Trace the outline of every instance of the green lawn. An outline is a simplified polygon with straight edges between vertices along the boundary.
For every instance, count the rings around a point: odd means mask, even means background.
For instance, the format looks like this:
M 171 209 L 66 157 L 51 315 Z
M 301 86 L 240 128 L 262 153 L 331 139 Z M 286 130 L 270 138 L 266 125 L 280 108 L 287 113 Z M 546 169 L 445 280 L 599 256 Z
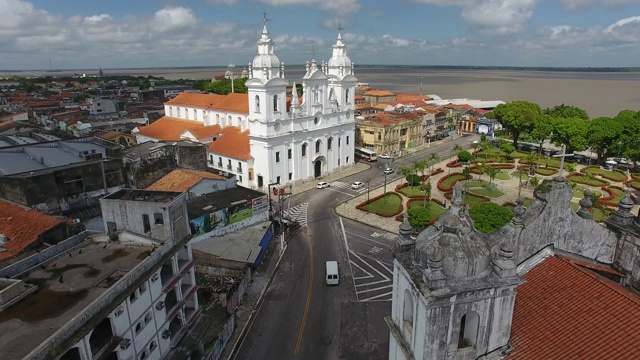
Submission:
M 527 156 L 528 156 L 529 153 L 527 152 L 515 151 L 508 155 L 510 156 L 510 157 L 515 159 L 516 158 L 523 158 Z
M 597 187 L 605 186 L 610 184 L 606 181 L 599 179 L 595 178 L 597 179 L 589 180 L 586 176 L 580 175 L 575 175 L 568 177 L 568 181 L 592 186 Z
M 583 191 L 587 188 L 583 186 L 577 186 L 574 188 L 574 192 L 573 197 L 581 199 L 584 197 Z M 591 192 L 597 196 L 598 198 L 602 196 L 602 192 L 601 191 L 592 189 Z
M 639 189 L 640 189 L 640 180 L 633 180 L 631 183 L 634 188 Z
M 625 193 L 624 191 L 616 188 L 611 188 L 610 186 L 609 190 L 613 191 L 615 195 L 615 196 L 613 199 L 609 200 L 610 202 L 618 204 L 620 200 L 624 197 Z
M 558 170 L 553 168 L 548 168 L 540 167 L 536 170 L 536 174 L 537 173 L 544 176 L 550 176 L 558 173 Z
M 378 214 L 382 216 L 393 216 L 399 214 L 398 208 L 402 202 L 402 197 L 397 194 L 390 193 L 362 207 L 361 210 L 367 211 L 369 212 Z
M 472 182 L 471 180 L 468 182 L 468 187 L 470 188 L 485 187 L 489 185 L 489 181 L 482 180 L 482 181 L 473 180 Z M 467 185 L 467 184 L 462 183 L 464 189 Z
M 627 180 L 627 174 L 619 171 L 615 171 L 607 170 L 597 167 L 590 167 L 585 170 L 595 175 L 599 175 L 603 177 L 608 180 L 619 182 L 623 182 Z
M 453 187 L 453 183 L 456 181 L 465 179 L 465 176 L 462 174 L 451 174 L 453 175 L 449 175 L 442 181 L 441 186 L 445 189 L 451 190 Z
M 465 205 L 471 205 L 483 202 L 486 202 L 486 199 L 471 195 L 471 194 L 463 196 L 463 200 Z
M 443 213 L 447 211 L 447 209 L 442 207 L 437 203 L 430 199 L 427 203 L 428 205 L 430 221 L 436 218 Z M 424 202 L 422 201 L 412 201 L 411 203 L 410 201 L 409 209 L 416 207 L 423 207 Z
M 509 180 L 512 178 L 507 170 L 503 170 L 496 174 L 495 179 L 502 180 Z
M 482 189 L 471 189 L 470 192 L 494 198 L 500 197 L 504 195 L 505 194 L 496 188 L 495 188 L 489 191 L 489 190 L 485 188 L 480 188 Z
M 410 186 L 403 188 L 397 191 L 408 197 L 417 196 L 425 196 L 425 192 L 421 190 L 421 186 L 419 185 L 414 187 Z M 433 192 L 433 188 L 432 186 L 432 190 Z

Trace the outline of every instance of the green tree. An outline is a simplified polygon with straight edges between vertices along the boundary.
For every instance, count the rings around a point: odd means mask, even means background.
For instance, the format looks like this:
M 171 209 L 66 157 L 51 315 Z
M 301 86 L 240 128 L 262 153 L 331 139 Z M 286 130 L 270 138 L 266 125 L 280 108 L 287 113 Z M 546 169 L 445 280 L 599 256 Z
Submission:
M 554 117 L 561 118 L 579 118 L 584 120 L 588 120 L 590 119 L 586 111 L 578 107 L 569 105 L 562 104 L 551 108 L 546 108 L 543 113 Z
M 408 183 L 410 181 L 409 176 L 413 174 L 413 169 L 410 167 L 403 167 L 399 169 L 399 173 L 407 180 Z
M 507 208 L 494 203 L 489 202 L 489 203 L 478 204 L 471 207 L 469 214 L 474 221 L 474 224 L 477 229 L 483 233 L 489 233 L 501 227 L 509 222 L 513 217 L 513 213 Z
M 508 156 L 515 151 L 515 146 L 514 148 L 511 144 L 505 143 L 506 144 L 502 144 L 500 148 L 506 156 Z
M 455 144 L 452 150 L 450 161 L 453 161 L 451 160 L 455 154 L 460 152 L 464 149 L 458 144 Z M 449 167 L 449 175 L 451 171 L 451 167 Z
M 591 171 L 587 170 L 585 172 L 585 176 L 587 179 L 587 184 L 589 189 L 591 189 L 591 185 L 596 178 L 596 177 Z
M 492 181 L 500 171 L 499 169 L 489 166 L 487 166 L 485 170 L 490 179 L 489 186 L 488 184 L 488 189 L 492 189 Z
M 458 158 L 459 162 L 464 163 L 466 163 L 470 161 L 473 157 L 473 155 L 468 151 L 462 151 L 458 153 Z
M 541 152 L 544 140 L 548 139 L 553 131 L 554 121 L 555 117 L 544 114 L 539 116 L 533 128 L 529 134 L 535 139 L 536 139 L 539 145 L 539 152 Z
M 430 221 L 430 213 L 428 209 L 423 207 L 413 207 L 408 210 L 408 220 L 410 224 L 414 229 L 419 230 L 423 229 L 427 227 Z
M 513 146 L 517 148 L 518 140 L 522 132 L 528 132 L 532 130 L 542 113 L 542 111 L 539 105 L 523 100 L 499 105 L 492 111 L 492 116 L 494 116 L 496 120 L 502 124 L 504 128 L 510 132 L 513 138 Z
M 589 125 L 587 144 L 597 153 L 598 161 L 602 161 L 607 150 L 622 137 L 624 129 L 623 125 L 620 122 L 608 117 L 600 117 L 591 121 Z
M 422 189 L 425 193 L 424 201 L 423 203 L 423 207 L 428 208 L 427 198 L 428 199 L 432 198 L 431 197 L 431 193 L 432 187 L 430 180 L 426 182 L 423 181 L 421 185 L 421 191 Z
M 439 162 L 439 155 L 436 153 L 431 153 L 429 156 L 429 158 L 427 160 L 429 163 L 431 167 L 431 172 L 432 174 L 434 170 L 433 167 L 438 160 Z
M 555 122 L 554 128 L 553 141 L 557 143 L 564 144 L 567 146 L 567 152 L 580 151 L 587 149 L 588 145 L 587 137 L 589 136 L 590 122 L 579 118 L 565 118 Z
M 566 162 L 565 165 L 566 170 L 570 173 L 572 173 L 576 171 L 577 167 L 577 163 L 571 162 Z
M 427 161 L 423 160 L 419 160 L 414 163 L 414 168 L 416 171 L 420 171 L 422 176 L 424 176 L 424 171 L 427 167 L 428 165 Z
M 469 180 L 471 177 L 471 172 L 468 166 L 465 166 L 462 172 L 465 177 L 465 199 L 467 195 L 468 197 L 468 184 Z

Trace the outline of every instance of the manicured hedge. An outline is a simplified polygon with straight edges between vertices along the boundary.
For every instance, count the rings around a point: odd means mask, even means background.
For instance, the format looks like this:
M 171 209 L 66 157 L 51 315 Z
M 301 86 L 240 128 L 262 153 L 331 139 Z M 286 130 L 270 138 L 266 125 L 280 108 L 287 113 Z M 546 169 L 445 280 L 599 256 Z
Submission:
M 440 191 L 447 192 L 452 190 L 456 182 L 460 180 L 464 180 L 465 179 L 465 175 L 460 172 L 454 172 L 449 175 L 445 176 L 444 176 L 438 181 L 437 186 Z M 454 179 L 450 185 L 450 187 L 447 187 L 442 183 L 448 179 L 452 178 L 453 177 L 459 177 L 459 179 Z
M 400 195 L 393 192 L 387 192 L 389 193 L 379 195 L 375 197 L 356 206 L 356 209 L 366 212 L 372 212 L 365 208 L 378 200 L 383 198 L 385 195 L 396 196 L 401 201 L 396 211 L 392 211 L 388 213 L 373 212 L 377 215 L 384 217 L 390 217 L 395 216 L 403 212 L 403 200 Z
M 574 174 L 570 174 L 566 177 L 568 181 L 570 181 L 582 184 L 593 186 L 606 186 L 611 184 L 608 181 L 600 179 L 595 179 L 591 181 L 583 175 L 576 173 L 572 173 Z
M 464 165 L 457 160 L 454 160 L 446 164 L 446 167 L 451 168 L 457 167 L 461 167 Z
M 609 195 L 601 197 L 597 201 L 600 203 L 612 207 L 618 207 L 619 201 L 623 198 L 618 196 L 613 190 L 614 189 L 618 190 L 624 194 L 624 189 L 618 186 L 602 186 L 601 189 Z
M 626 173 L 620 170 L 615 169 L 613 170 L 609 170 L 603 169 L 598 166 L 592 166 L 594 165 L 583 168 L 579 171 L 584 174 L 587 170 L 594 174 L 594 175 L 598 175 L 606 179 L 617 182 L 625 182 L 628 178 Z

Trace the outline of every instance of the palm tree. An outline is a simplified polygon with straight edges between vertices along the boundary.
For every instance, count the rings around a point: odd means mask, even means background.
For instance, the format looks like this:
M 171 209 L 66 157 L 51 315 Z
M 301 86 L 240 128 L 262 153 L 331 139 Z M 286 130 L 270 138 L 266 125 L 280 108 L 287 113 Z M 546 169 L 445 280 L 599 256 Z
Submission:
M 468 195 L 468 183 L 471 176 L 471 172 L 468 166 L 467 166 L 462 170 L 463 174 L 465 177 L 465 199 Z
M 492 181 L 496 176 L 499 172 L 500 170 L 496 168 L 489 166 L 485 168 L 485 170 L 490 178 L 490 182 L 487 188 L 490 190 L 492 189 Z
M 588 182 L 587 184 L 590 191 L 591 189 L 591 183 L 596 179 L 595 175 L 591 172 L 587 170 L 586 172 L 585 170 L 585 176 L 588 180 Z
M 452 158 L 458 153 L 464 149 L 458 144 L 455 144 L 453 148 L 452 149 L 452 154 L 451 158 Z M 451 172 L 451 167 L 449 167 L 449 175 Z M 452 161 L 451 159 L 450 161 Z
M 439 159 L 439 155 L 436 153 L 432 153 L 429 155 L 428 162 L 430 163 L 431 167 L 431 173 L 433 173 L 433 166 Z
M 414 163 L 414 167 L 416 171 L 420 171 L 422 176 L 424 177 L 424 170 L 427 168 L 428 164 L 426 160 L 419 160 Z
M 403 167 L 399 169 L 399 173 L 408 181 L 407 177 L 412 174 L 413 174 L 413 170 L 412 167 Z
M 423 206 L 425 209 L 428 209 L 428 206 L 426 201 L 428 197 L 430 200 L 432 187 L 430 180 L 425 183 L 424 180 L 421 186 L 422 190 L 425 191 L 425 195 L 424 199 Z

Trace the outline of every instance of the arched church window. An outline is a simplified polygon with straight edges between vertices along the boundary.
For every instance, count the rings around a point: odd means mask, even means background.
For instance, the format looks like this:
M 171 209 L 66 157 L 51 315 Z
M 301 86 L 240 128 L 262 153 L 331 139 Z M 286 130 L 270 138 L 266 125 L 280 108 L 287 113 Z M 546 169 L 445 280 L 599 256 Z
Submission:
M 255 112 L 259 113 L 260 111 L 260 99 L 258 95 L 256 95 L 255 98 Z
M 306 156 L 307 149 L 307 145 L 305 142 L 303 145 L 302 143 L 301 152 L 301 156 L 304 157 Z
M 403 311 L 403 324 L 405 329 L 407 330 L 408 334 L 412 334 L 414 325 L 413 321 L 414 317 L 413 314 L 414 312 L 413 297 L 411 293 L 407 288 L 404 292 Z
M 216 124 L 220 124 L 220 115 L 218 114 L 216 114 Z
M 316 153 L 320 153 L 321 145 L 321 140 L 317 140 L 315 144 L 315 151 Z
M 227 120 L 227 124 L 225 125 L 232 125 L 232 116 L 230 115 L 228 115 Z
M 173 107 L 170 106 L 169 109 L 169 116 L 172 117 L 173 117 Z
M 274 112 L 280 111 L 278 109 L 278 95 L 274 95 L 273 98 L 273 102 Z
M 332 150 L 332 143 L 333 139 L 332 138 L 328 138 L 327 141 L 327 148 L 328 150 Z
M 475 312 L 471 311 L 462 316 L 460 325 L 460 329 L 458 343 L 458 348 L 475 347 L 477 343 L 477 337 L 479 325 L 479 315 Z
M 349 103 L 349 98 L 350 92 L 349 90 L 351 89 L 346 89 L 345 92 L 345 103 Z
M 318 86 L 314 86 L 313 91 L 313 100 L 316 105 L 319 101 L 319 91 Z

